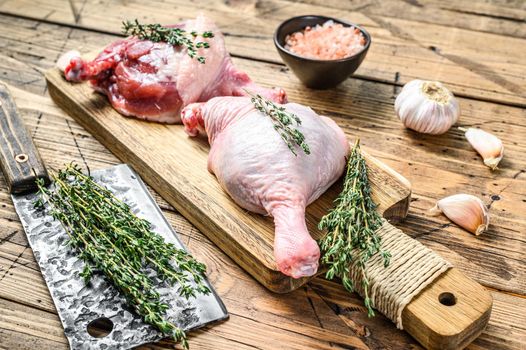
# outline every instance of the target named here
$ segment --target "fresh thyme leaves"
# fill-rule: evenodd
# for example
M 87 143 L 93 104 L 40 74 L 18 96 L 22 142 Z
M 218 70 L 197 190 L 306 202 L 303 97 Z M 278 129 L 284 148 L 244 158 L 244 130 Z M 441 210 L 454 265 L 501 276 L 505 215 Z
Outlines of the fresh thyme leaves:
M 175 46 L 182 46 L 186 47 L 188 55 L 192 58 L 196 58 L 201 63 L 205 64 L 205 57 L 201 56 L 197 56 L 197 49 L 203 48 L 208 49 L 210 46 L 208 42 L 200 41 L 194 43 L 194 39 L 198 36 L 205 38 L 211 38 L 215 35 L 210 31 L 206 31 L 200 34 L 194 31 L 188 32 L 180 28 L 164 27 L 159 24 L 140 24 L 136 18 L 134 21 L 123 21 L 123 33 L 126 35 L 130 35 L 135 36 L 142 40 L 149 40 L 153 42 L 166 42 Z
M 310 151 L 309 147 L 305 140 L 305 137 L 301 131 L 294 127 L 294 122 L 297 126 L 301 125 L 301 119 L 296 115 L 287 111 L 284 107 L 276 105 L 276 104 L 258 94 L 255 95 L 249 91 L 245 90 L 251 97 L 251 100 L 257 110 L 271 118 L 274 124 L 274 129 L 277 131 L 292 153 L 297 156 L 295 146 L 299 146 L 303 150 L 305 154 L 309 155 Z
M 54 183 L 53 187 L 47 188 L 41 179 L 37 181 L 40 197 L 35 203 L 35 207 L 48 211 L 53 218 L 60 221 L 70 238 L 68 244 L 74 247 L 79 253 L 79 257 L 86 263 L 81 275 L 87 284 L 94 272 L 99 270 L 120 291 L 127 301 L 144 320 L 188 349 L 188 343 L 184 331 L 172 323 L 165 319 L 164 315 L 169 306 L 162 301 L 149 271 L 155 270 L 158 278 L 171 285 L 177 285 L 179 294 L 187 298 L 194 297 L 199 293 L 206 294 L 211 292 L 204 282 L 205 265 L 197 261 L 185 251 L 165 242 L 161 236 L 153 232 L 150 223 L 134 215 L 129 206 L 115 197 L 109 190 L 98 184 L 89 176 L 82 173 L 77 165 L 71 164 L 57 173 L 50 174 Z
M 374 316 L 373 306 L 369 296 L 368 291 L 369 283 L 365 269 L 366 263 L 374 254 L 379 253 L 383 257 L 385 267 L 387 267 L 391 256 L 389 252 L 381 250 L 381 239 L 376 231 L 382 224 L 381 217 L 376 211 L 376 206 L 371 197 L 371 192 L 367 175 L 367 167 L 360 150 L 359 140 L 357 140 L 351 152 L 348 162 L 342 191 L 336 200 L 336 207 L 321 219 L 318 228 L 327 230 L 326 236 L 319 241 L 322 254 L 322 261 L 328 268 L 326 275 L 327 279 L 332 279 L 336 276 L 341 278 L 344 286 L 348 291 L 353 292 L 355 287 L 350 275 L 351 266 L 355 264 L 361 271 L 361 282 L 364 292 L 364 303 L 368 310 L 369 317 Z

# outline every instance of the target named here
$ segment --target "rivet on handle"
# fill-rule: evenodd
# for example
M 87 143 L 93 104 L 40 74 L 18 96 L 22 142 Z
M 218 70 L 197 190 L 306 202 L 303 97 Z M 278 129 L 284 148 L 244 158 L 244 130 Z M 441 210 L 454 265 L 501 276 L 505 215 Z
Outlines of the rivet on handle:
M 28 161 L 28 157 L 27 154 L 21 153 L 22 154 L 18 154 L 15 156 L 15 160 L 19 163 L 24 163 Z

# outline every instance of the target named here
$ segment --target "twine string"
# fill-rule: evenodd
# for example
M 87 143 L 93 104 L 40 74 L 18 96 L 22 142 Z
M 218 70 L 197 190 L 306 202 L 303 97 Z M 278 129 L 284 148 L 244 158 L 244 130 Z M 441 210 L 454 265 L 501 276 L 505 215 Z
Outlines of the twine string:
M 415 296 L 444 272 L 452 266 L 449 262 L 416 240 L 411 238 L 400 230 L 384 221 L 383 225 L 377 230 L 382 240 L 382 249 L 390 252 L 392 256 L 388 267 L 384 267 L 383 260 L 379 253 L 372 257 L 366 264 L 366 273 L 369 279 L 369 296 L 375 308 L 394 322 L 399 329 L 403 329 L 402 318 L 403 309 L 408 305 Z M 362 297 L 364 293 L 361 281 L 362 275 L 357 265 L 352 265 L 351 270 L 351 277 L 355 283 L 356 290 Z

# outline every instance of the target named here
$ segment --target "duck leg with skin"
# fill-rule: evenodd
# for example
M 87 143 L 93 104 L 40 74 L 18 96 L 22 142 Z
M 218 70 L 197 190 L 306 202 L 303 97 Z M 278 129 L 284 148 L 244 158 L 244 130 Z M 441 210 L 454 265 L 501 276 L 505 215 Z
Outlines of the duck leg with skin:
M 213 37 L 207 38 L 197 35 L 193 42 L 208 42 L 209 48 L 197 48 L 197 55 L 204 57 L 206 63 L 201 63 L 195 58 L 190 57 L 185 47 L 172 45 L 165 42 L 154 42 L 131 37 L 117 41 L 109 45 L 92 61 L 84 61 L 78 52 L 72 51 L 65 54 L 58 60 L 57 65 L 63 72 L 66 79 L 70 81 L 89 81 L 94 89 L 106 95 L 115 109 L 124 115 L 164 123 L 180 123 L 180 113 L 183 107 L 193 102 L 203 102 L 217 96 L 246 96 L 245 88 L 256 92 L 278 103 L 286 102 L 286 93 L 281 89 L 268 89 L 262 88 L 253 83 L 247 74 L 235 68 L 228 53 L 225 48 L 223 36 L 212 20 L 203 16 L 195 18 L 171 27 L 184 29 L 187 33 L 194 31 L 198 33 L 212 32 Z
M 280 272 L 295 278 L 314 275 L 317 271 L 320 251 L 316 242 L 309 234 L 305 219 L 305 208 L 327 190 L 343 173 L 349 148 L 348 142 L 342 130 L 329 118 L 317 115 L 312 109 L 298 104 L 290 103 L 283 105 L 287 111 L 296 114 L 301 120 L 301 125 L 297 127 L 304 135 L 310 150 L 308 155 L 298 148 L 295 156 L 275 129 L 272 120 L 260 111 L 256 110 L 249 97 L 216 97 L 205 103 L 198 103 L 187 106 L 182 113 L 182 120 L 188 135 L 195 136 L 201 132 L 206 133 L 211 147 L 208 159 L 208 170 L 215 174 L 222 187 L 234 200 L 239 206 L 256 213 L 273 216 L 275 224 L 274 254 Z

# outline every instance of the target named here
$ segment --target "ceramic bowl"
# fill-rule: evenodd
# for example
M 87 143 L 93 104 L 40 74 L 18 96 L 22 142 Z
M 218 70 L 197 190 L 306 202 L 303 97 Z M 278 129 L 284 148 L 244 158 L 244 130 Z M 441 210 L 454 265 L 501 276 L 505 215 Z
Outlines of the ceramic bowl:
M 277 29 L 274 35 L 274 43 L 281 57 L 286 64 L 303 83 L 309 88 L 322 89 L 328 89 L 336 86 L 345 80 L 356 71 L 364 59 L 371 44 L 371 37 L 369 33 L 358 25 L 330 17 L 313 15 L 305 15 L 291 18 L 283 22 Z M 329 20 L 333 21 L 347 27 L 353 26 L 361 31 L 366 41 L 365 47 L 359 52 L 349 57 L 333 60 L 321 60 L 302 57 L 285 49 L 285 40 L 286 36 L 295 32 L 300 31 L 308 26 L 313 27 L 317 25 L 321 25 Z

